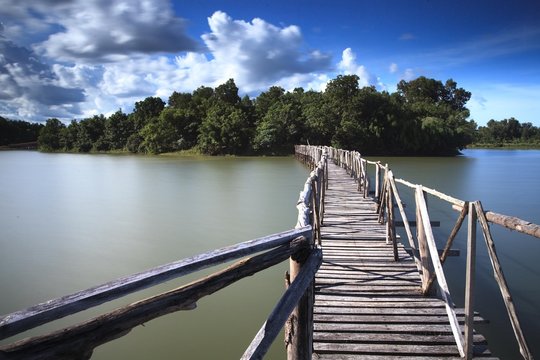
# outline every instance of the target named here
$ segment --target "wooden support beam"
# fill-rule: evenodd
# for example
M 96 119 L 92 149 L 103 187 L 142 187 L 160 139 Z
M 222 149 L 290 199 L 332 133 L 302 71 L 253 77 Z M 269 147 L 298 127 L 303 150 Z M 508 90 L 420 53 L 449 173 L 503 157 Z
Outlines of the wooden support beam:
M 525 360 L 533 359 L 533 355 L 530 351 L 523 333 L 511 294 L 509 289 L 498 257 L 496 251 L 495 245 L 489 227 L 487 218 L 480 202 L 476 201 L 474 203 L 478 219 L 481 225 L 483 234 L 487 247 L 494 273 L 494 276 L 499 286 L 515 335 L 518 342 L 521 353 Z
M 467 360 L 473 360 L 473 355 L 474 344 L 473 337 L 474 331 L 473 327 L 474 323 L 474 308 L 475 280 L 476 258 L 476 215 L 473 203 L 469 203 L 469 208 L 468 213 L 469 215 L 467 245 L 466 273 L 465 294 L 465 320 L 464 343 L 465 356 Z

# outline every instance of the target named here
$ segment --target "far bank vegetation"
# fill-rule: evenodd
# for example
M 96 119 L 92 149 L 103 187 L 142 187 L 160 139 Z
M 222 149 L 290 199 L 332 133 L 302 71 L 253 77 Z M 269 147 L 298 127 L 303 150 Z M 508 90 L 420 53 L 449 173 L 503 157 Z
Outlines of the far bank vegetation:
M 57 119 L 48 119 L 39 136 L 39 148 L 43 151 L 97 152 L 124 151 L 155 154 L 187 150 L 212 155 L 279 155 L 292 153 L 294 144 L 311 143 L 358 150 L 365 155 L 453 155 L 473 142 L 490 142 L 498 138 L 493 129 L 499 122 L 493 120 L 485 127 L 478 128 L 474 120 L 469 120 L 469 110 L 465 107 L 471 96 L 470 92 L 458 87 L 451 78 L 444 83 L 438 80 L 421 77 L 411 81 L 399 81 L 396 93 L 376 90 L 374 86 L 359 88 L 359 78 L 355 75 L 339 75 L 328 83 L 325 91 L 306 91 L 299 87 L 288 93 L 282 87 L 273 86 L 252 100 L 249 96 L 240 97 L 233 78 L 215 88 L 202 86 L 191 93 L 173 92 L 166 103 L 159 97 L 150 97 L 135 103 L 133 113 L 126 114 L 120 110 L 108 117 L 99 115 L 65 124 Z M 539 139 L 539 129 L 527 123 L 521 124 L 522 134 L 526 133 L 529 139 Z

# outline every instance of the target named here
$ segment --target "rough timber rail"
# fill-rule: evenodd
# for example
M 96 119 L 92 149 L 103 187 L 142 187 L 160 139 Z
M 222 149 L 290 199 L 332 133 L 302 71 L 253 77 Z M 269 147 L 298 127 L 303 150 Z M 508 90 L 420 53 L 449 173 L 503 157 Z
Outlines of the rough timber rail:
M 131 304 L 76 325 L 48 334 L 0 345 L 0 359 L 89 359 L 97 346 L 127 334 L 132 328 L 171 312 L 196 309 L 197 301 L 243 278 L 288 259 L 290 263 L 287 289 L 244 353 L 241 359 L 261 359 L 284 326 L 287 359 L 396 359 L 405 360 L 475 358 L 491 359 L 484 337 L 474 332 L 473 322 L 482 319 L 473 312 L 476 235 L 476 222 L 480 223 L 493 267 L 523 358 L 532 359 L 498 259 L 488 223 L 496 224 L 540 238 L 540 226 L 515 218 L 483 210 L 480 201 L 465 202 L 428 188 L 395 178 L 388 166 L 363 159 L 359 153 L 326 147 L 296 146 L 296 156 L 314 169 L 306 181 L 298 202 L 298 218 L 296 228 L 166 264 L 0 317 L 0 341 L 38 326 L 107 302 L 148 287 L 207 268 L 242 258 L 226 268 L 181 287 Z M 463 222 L 468 217 L 468 233 L 465 310 L 455 309 L 445 279 L 442 265 L 451 252 L 452 243 Z M 449 202 L 460 214 L 440 256 L 436 245 L 425 199 L 427 193 Z M 408 221 L 396 184 L 415 192 L 416 222 Z M 399 241 L 394 227 L 401 223 L 405 228 L 409 253 Z M 374 167 L 373 187 L 367 172 L 369 166 Z M 402 220 L 396 221 L 396 204 Z M 415 237 L 410 229 L 416 225 Z

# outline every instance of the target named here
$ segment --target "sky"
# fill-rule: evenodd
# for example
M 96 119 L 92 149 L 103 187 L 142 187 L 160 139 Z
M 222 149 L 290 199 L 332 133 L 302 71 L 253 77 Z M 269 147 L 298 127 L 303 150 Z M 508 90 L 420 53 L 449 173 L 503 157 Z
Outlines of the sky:
M 511 117 L 540 126 L 540 2 L 536 0 L 466 0 L 441 1 L 435 0 L 404 1 L 400 0 L 311 0 L 223 0 L 0 0 L 0 116 L 30 121 L 43 121 L 54 116 L 66 122 L 99 114 L 109 115 L 120 109 L 129 114 L 135 103 L 149 96 L 159 96 L 166 102 L 173 91 L 191 92 L 202 85 L 216 87 L 233 77 L 241 95 L 255 96 L 275 85 L 291 90 L 297 87 L 323 91 L 328 81 L 339 75 L 358 74 L 361 86 L 374 86 L 381 91 L 395 92 L 398 82 L 424 76 L 443 81 L 451 78 L 473 95 L 467 105 L 474 120 L 481 126 L 491 119 L 500 120 Z

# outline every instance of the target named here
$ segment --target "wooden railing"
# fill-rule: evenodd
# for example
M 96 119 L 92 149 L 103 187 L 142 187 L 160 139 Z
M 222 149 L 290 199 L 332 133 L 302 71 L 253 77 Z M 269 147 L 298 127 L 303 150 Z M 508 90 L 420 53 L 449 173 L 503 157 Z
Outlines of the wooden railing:
M 365 196 L 373 195 L 378 204 L 379 220 L 387 224 L 387 242 L 392 243 L 394 250 L 394 260 L 399 261 L 397 250 L 396 217 L 394 210 L 397 205 L 406 236 L 422 279 L 422 290 L 425 295 L 431 294 L 433 285 L 436 279 L 440 296 L 445 302 L 447 312 L 458 349 L 462 357 L 470 360 L 473 355 L 473 323 L 474 315 L 473 306 L 475 294 L 476 232 L 476 224 L 480 223 L 483 236 L 485 240 L 495 279 L 498 285 L 505 305 L 523 358 L 528 360 L 533 358 L 520 325 L 517 313 L 496 250 L 489 224 L 494 224 L 529 235 L 540 238 L 540 226 L 517 218 L 484 210 L 480 201 L 463 201 L 424 186 L 411 183 L 402 179 L 396 179 L 388 166 L 380 163 L 366 160 L 358 152 L 332 148 L 326 148 L 329 158 L 348 171 L 351 176 L 358 182 L 358 189 Z M 461 332 L 443 269 L 443 264 L 451 252 L 451 247 L 464 221 L 468 217 L 465 295 L 465 320 L 464 333 Z M 447 239 L 446 244 L 440 256 L 436 244 L 426 200 L 428 194 L 448 203 L 460 213 Z M 407 217 L 397 184 L 414 192 L 416 222 L 409 221 Z M 368 172 L 368 164 L 374 167 L 373 177 L 375 182 L 373 190 Z M 416 237 L 411 231 L 412 226 L 416 226 Z
M 313 300 L 313 278 L 322 261 L 322 252 L 317 243 L 324 209 L 324 192 L 327 176 L 327 153 L 322 149 L 317 149 L 303 160 L 315 165 L 300 195 L 297 207 L 299 211 L 297 225 L 294 229 L 214 250 L 179 261 L 163 265 L 72 294 L 55 299 L 0 317 L 0 341 L 41 325 L 113 300 L 129 294 L 212 266 L 239 259 L 243 259 L 219 271 L 173 290 L 160 294 L 52 333 L 0 346 L 0 359 L 90 359 L 95 347 L 127 334 L 133 328 L 158 317 L 177 311 L 194 309 L 198 300 L 228 286 L 241 279 L 275 265 L 290 258 L 290 272 L 287 289 L 243 355 L 241 359 L 261 359 L 285 324 L 288 359 L 303 359 L 311 357 L 312 312 Z

